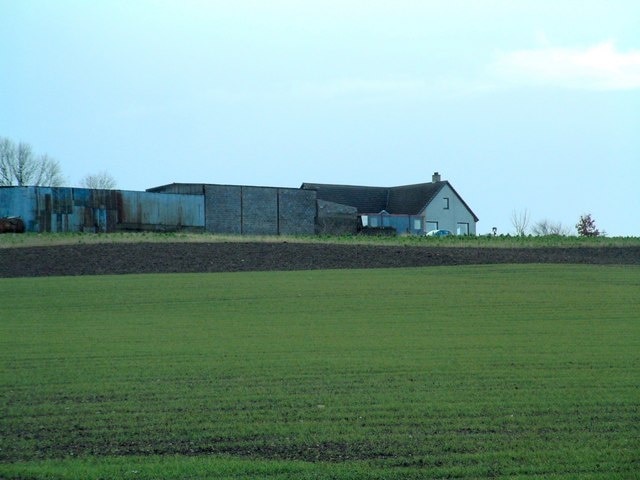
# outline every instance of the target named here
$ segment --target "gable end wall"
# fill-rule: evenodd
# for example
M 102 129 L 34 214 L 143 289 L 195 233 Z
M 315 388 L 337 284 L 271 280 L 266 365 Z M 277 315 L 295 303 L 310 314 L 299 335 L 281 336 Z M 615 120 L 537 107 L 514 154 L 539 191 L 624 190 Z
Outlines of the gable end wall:
M 424 212 L 425 222 L 437 222 L 439 229 L 444 229 L 449 230 L 455 234 L 456 233 L 459 222 L 468 223 L 469 227 L 469 235 L 476 235 L 476 226 L 474 217 L 458 196 L 449 185 L 445 185 L 437 194 L 427 206 Z M 449 209 L 444 209 L 444 198 L 449 198 Z

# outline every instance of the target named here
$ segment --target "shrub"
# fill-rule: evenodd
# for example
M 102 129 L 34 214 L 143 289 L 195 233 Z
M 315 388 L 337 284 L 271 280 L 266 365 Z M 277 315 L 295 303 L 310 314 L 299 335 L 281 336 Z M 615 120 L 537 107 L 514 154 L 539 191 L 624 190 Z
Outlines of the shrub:
M 581 216 L 576 226 L 577 231 L 580 236 L 593 237 L 599 236 L 600 233 L 596 226 L 595 222 L 591 216 L 591 214 L 586 214 Z

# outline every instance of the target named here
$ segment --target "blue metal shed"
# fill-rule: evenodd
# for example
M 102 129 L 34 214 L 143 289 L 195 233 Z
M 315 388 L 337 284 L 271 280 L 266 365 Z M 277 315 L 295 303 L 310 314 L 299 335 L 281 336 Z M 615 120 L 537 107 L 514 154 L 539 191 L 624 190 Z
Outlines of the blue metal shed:
M 114 190 L 99 190 L 79 188 L 30 186 L 32 187 L 0 187 L 0 217 L 15 216 L 22 218 L 28 232 L 111 232 L 131 230 L 172 231 L 181 230 L 204 231 L 205 222 L 204 209 L 204 195 L 186 195 Z

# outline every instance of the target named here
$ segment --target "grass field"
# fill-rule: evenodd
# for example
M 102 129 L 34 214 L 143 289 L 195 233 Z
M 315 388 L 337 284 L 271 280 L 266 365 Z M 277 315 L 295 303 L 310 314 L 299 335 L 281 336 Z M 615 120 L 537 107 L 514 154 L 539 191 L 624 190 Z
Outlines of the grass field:
M 137 478 L 394 479 L 417 478 L 638 478 L 640 464 L 640 267 L 549 265 L 545 264 L 374 270 L 0 279 L 0 409 L 0 478 Z

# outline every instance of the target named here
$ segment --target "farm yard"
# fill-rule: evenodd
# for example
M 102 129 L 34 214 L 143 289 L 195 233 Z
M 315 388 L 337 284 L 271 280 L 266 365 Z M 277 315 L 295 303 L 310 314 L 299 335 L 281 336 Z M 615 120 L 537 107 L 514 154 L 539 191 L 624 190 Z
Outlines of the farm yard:
M 0 406 L 0 477 L 13 479 L 130 478 L 396 479 L 413 478 L 634 478 L 640 470 L 640 253 L 637 246 L 584 246 L 535 249 L 358 245 L 211 243 L 130 243 L 0 247 L 0 297 L 4 302 L 0 324 Z

